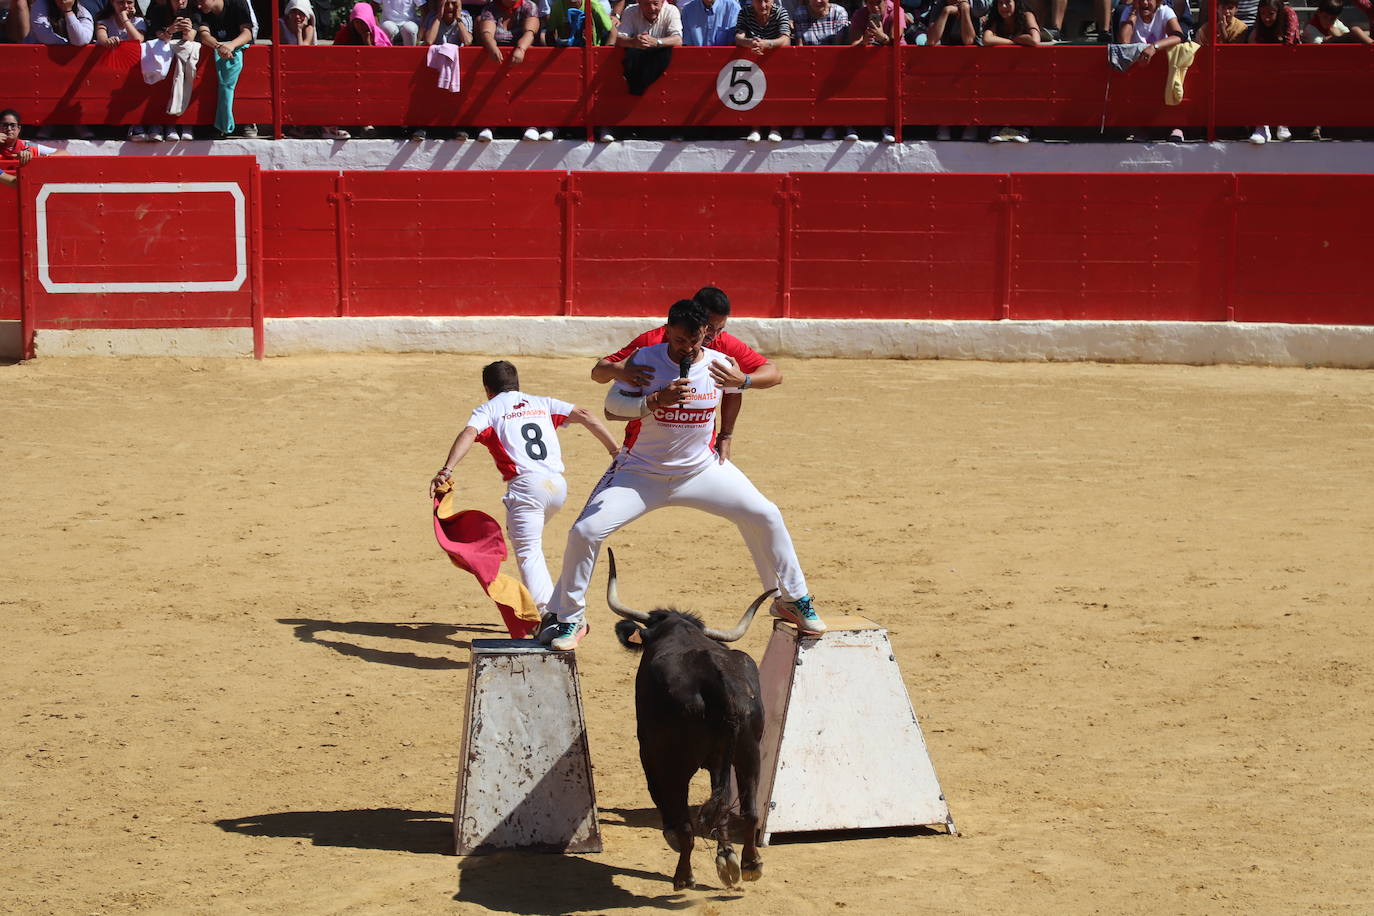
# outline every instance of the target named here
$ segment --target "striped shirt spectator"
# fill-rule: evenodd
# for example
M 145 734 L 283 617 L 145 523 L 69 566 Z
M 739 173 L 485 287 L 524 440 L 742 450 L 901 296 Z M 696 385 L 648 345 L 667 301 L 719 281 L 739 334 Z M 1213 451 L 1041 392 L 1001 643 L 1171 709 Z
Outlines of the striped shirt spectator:
M 792 36 L 792 27 L 791 18 L 784 7 L 775 0 L 752 0 L 747 4 L 742 4 L 735 31 L 737 45 L 741 39 L 748 41 L 756 39 L 771 41 Z
M 794 43 L 807 46 L 836 45 L 848 44 L 849 16 L 844 7 L 826 0 L 809 0 L 797 8 L 794 26 Z

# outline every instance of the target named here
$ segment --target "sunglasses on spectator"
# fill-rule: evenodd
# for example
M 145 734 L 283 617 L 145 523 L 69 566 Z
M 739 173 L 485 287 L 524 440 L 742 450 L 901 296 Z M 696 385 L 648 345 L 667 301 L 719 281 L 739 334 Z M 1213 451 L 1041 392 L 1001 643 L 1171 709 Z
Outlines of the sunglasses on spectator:
M 0 130 L 19 130 L 21 125 L 17 122 L 0 122 Z

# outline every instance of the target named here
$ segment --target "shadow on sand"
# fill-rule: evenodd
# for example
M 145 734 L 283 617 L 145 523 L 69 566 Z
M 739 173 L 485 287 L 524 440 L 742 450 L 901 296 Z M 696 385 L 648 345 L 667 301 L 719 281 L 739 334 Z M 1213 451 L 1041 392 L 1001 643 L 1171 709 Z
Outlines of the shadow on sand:
M 294 637 L 304 642 L 323 646 L 341 654 L 371 662 L 418 669 L 441 670 L 466 669 L 469 662 L 445 657 L 372 648 L 337 639 L 322 638 L 320 633 L 329 633 L 409 641 L 451 648 L 468 649 L 470 640 L 452 638 L 461 631 L 484 636 L 502 637 L 506 631 L 500 627 L 468 627 L 430 622 L 400 623 L 356 621 L 334 621 L 314 619 L 277 619 L 281 623 L 295 627 Z

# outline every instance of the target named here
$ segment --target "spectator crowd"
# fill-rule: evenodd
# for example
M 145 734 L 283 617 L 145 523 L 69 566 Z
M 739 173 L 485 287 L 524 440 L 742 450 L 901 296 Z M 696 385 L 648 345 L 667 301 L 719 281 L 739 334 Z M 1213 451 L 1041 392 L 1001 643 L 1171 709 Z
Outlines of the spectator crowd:
M 532 46 L 575 47 L 587 42 L 625 49 L 625 76 L 631 93 L 641 92 L 669 70 L 672 50 L 679 47 L 725 46 L 756 57 L 789 45 L 828 46 L 953 45 L 1039 49 L 1068 41 L 1126 46 L 1125 66 L 1146 63 L 1157 54 L 1173 55 L 1175 46 L 1197 43 L 1371 43 L 1369 29 L 1355 21 L 1370 14 L 1372 0 L 1350 0 L 1359 10 L 1346 11 L 1345 0 L 1318 0 L 1305 18 L 1285 0 L 1218 0 L 1218 25 L 1213 27 L 1211 7 L 1194 8 L 1195 0 L 1087 0 L 1090 19 L 1066 31 L 1067 0 L 641 0 L 491 0 L 465 8 L 459 0 L 282 0 L 277 40 L 288 45 L 430 46 L 430 66 L 456 68 L 456 48 L 470 46 L 498 64 L 520 67 Z M 137 48 L 145 80 L 172 79 L 171 122 L 186 109 L 202 51 L 211 60 L 219 84 L 213 137 L 256 137 L 256 126 L 233 123 L 233 95 L 246 48 L 273 37 L 270 0 L 0 0 L 3 42 Z M 192 129 L 168 123 L 129 126 L 128 141 L 191 140 Z M 447 137 L 469 139 L 470 130 L 392 128 L 416 140 Z M 749 142 L 781 142 L 787 127 L 759 124 L 744 135 Z M 289 131 L 291 136 L 349 140 L 351 131 L 334 126 Z M 1293 135 L 1285 125 L 1255 126 L 1249 140 L 1257 144 Z M 990 131 L 991 142 L 1025 142 L 1030 136 L 1025 127 L 1007 126 Z M 856 127 L 816 127 L 819 139 L 860 139 Z M 89 140 L 90 124 L 42 128 L 36 139 L 49 139 L 55 129 Z M 554 128 L 531 126 L 514 135 L 529 141 L 554 140 Z M 962 137 L 961 126 L 939 127 L 937 139 Z M 373 125 L 357 125 L 352 131 L 367 138 L 380 134 Z M 605 143 L 618 139 L 611 129 L 601 128 L 595 135 Z M 479 142 L 495 138 L 491 128 L 474 129 Z M 884 127 L 875 137 L 892 143 L 895 131 Z M 806 128 L 793 127 L 792 139 L 805 139 Z

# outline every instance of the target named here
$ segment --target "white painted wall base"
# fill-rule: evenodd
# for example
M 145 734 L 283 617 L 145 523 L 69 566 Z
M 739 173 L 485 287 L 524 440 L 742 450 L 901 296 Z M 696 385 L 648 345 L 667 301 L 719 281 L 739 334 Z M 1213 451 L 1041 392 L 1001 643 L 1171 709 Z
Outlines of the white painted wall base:
M 734 318 L 729 325 L 732 332 L 767 355 L 786 358 L 953 359 L 996 361 L 1090 361 L 1203 365 L 1226 364 L 1374 369 L 1374 327 L 1262 323 L 1027 321 L 830 320 Z M 492 356 L 602 356 L 655 323 L 645 318 L 515 317 L 465 318 L 388 317 L 269 319 L 265 327 L 265 349 L 268 357 L 315 353 L 424 352 Z M 250 329 L 202 329 L 39 330 L 34 344 L 38 356 L 141 356 L 248 357 L 253 352 Z M 17 358 L 21 349 L 17 322 L 0 322 L 0 358 Z
M 253 353 L 252 330 L 248 328 L 176 328 L 172 329 L 111 329 L 39 330 L 35 332 L 34 343 L 35 355 L 39 357 L 114 356 L 211 357 L 251 357 Z M 20 352 L 16 339 L 15 356 Z

